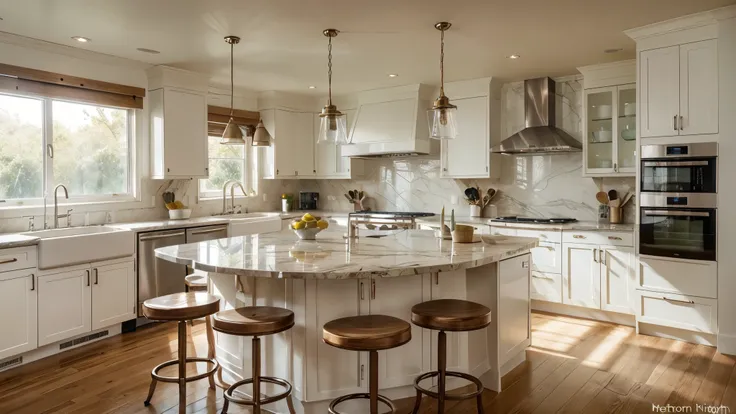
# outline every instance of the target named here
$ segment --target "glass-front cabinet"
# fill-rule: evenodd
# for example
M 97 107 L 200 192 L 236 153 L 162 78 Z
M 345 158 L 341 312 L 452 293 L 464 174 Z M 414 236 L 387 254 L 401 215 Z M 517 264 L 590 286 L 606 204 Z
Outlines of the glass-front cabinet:
M 635 83 L 626 85 L 589 89 L 585 89 L 584 140 L 583 144 L 584 168 L 584 176 L 634 176 L 636 172 L 636 92 Z

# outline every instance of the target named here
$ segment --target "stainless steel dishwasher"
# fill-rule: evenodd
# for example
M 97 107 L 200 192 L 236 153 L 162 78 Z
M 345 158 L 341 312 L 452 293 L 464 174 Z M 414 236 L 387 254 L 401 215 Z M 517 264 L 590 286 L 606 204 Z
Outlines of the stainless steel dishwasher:
M 141 306 L 144 301 L 151 298 L 184 291 L 184 277 L 191 272 L 187 270 L 187 266 L 155 258 L 155 249 L 162 247 L 212 240 L 227 237 L 227 225 L 217 225 L 192 228 L 151 232 L 138 234 L 138 316 L 142 316 Z

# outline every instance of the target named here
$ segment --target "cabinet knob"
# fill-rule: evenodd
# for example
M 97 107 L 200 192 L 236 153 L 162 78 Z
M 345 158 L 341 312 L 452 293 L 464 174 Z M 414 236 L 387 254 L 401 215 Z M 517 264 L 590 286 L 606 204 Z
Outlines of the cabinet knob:
M 298 171 L 296 171 L 294 172 L 295 176 L 298 176 Z
M 314 173 L 316 174 L 316 169 L 314 169 L 313 172 Z
M 528 261 L 524 261 L 521 263 L 521 267 L 523 268 L 527 268 L 529 267 L 529 263 Z
M 276 172 L 277 176 L 279 174 L 279 170 L 277 168 Z
M 170 172 L 170 168 L 167 168 L 167 172 Z
M 682 130 L 684 129 L 683 124 L 684 124 L 683 120 L 683 116 L 680 115 L 679 118 L 679 129 Z

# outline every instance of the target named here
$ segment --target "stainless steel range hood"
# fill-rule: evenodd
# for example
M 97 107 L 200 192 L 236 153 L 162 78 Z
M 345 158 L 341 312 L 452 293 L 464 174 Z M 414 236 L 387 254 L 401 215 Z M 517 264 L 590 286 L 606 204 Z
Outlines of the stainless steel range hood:
M 572 152 L 581 152 L 582 144 L 563 130 L 556 127 L 555 122 L 555 82 L 547 77 L 524 80 L 525 128 L 512 136 L 502 141 L 499 145 L 492 147 L 491 152 L 496 153 L 523 155 L 548 154 Z

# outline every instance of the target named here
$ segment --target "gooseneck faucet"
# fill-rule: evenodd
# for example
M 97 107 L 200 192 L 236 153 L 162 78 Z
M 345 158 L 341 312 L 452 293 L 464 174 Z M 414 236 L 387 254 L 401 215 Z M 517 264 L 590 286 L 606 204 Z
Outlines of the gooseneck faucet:
M 227 191 L 228 185 L 230 185 L 237 182 L 236 180 L 227 180 L 223 185 L 222 191 L 223 199 L 222 206 L 223 206 L 222 210 L 222 214 L 224 215 L 229 213 L 227 209 Z
M 235 212 L 235 187 L 239 187 L 242 192 L 244 196 L 247 196 L 248 194 L 242 184 L 238 181 L 237 181 L 232 184 L 230 188 L 231 202 L 231 208 L 234 214 Z
M 58 217 L 59 219 L 58 210 L 58 191 L 61 187 L 64 191 L 64 195 L 67 200 L 68 198 L 68 191 L 66 187 L 62 184 L 58 184 L 54 189 L 54 228 L 58 228 Z

